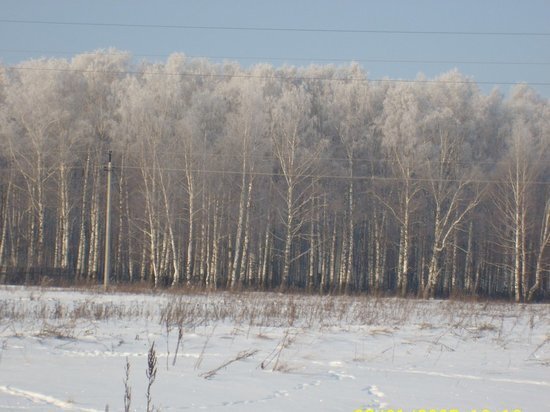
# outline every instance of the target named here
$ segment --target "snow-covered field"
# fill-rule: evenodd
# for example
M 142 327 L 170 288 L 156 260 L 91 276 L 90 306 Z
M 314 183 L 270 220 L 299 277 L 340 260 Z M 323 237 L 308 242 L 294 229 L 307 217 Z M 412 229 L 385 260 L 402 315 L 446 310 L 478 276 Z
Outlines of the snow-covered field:
M 340 411 L 401 409 L 405 412 L 424 409 L 469 411 L 473 410 L 539 412 L 550 411 L 550 304 L 526 305 L 340 297 L 321 297 L 254 293 L 244 294 L 219 293 L 195 295 L 104 293 L 33 288 L 1 287 L 0 292 L 0 410 L 33 410 L 124 411 L 126 362 L 130 365 L 128 386 L 131 390 L 131 410 L 145 410 L 148 354 L 153 341 L 157 359 L 156 378 L 151 387 L 151 401 L 158 410 L 267 411 Z

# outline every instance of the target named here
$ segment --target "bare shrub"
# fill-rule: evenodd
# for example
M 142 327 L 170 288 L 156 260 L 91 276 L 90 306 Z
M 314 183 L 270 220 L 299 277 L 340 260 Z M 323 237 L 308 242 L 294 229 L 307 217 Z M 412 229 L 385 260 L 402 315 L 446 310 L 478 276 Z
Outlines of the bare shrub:
M 281 371 L 288 368 L 282 368 L 280 363 L 281 355 L 284 349 L 288 347 L 293 343 L 293 339 L 290 335 L 290 329 L 287 328 L 282 338 L 277 345 L 273 351 L 262 361 L 260 365 L 261 369 L 265 369 L 272 363 L 274 363 L 272 370 L 275 371 Z
M 150 347 L 148 353 L 148 360 L 146 372 L 146 376 L 148 381 L 146 394 L 146 398 L 147 402 L 146 409 L 147 412 L 152 412 L 154 409 L 152 402 L 151 389 L 154 382 L 156 378 L 157 370 L 157 357 L 155 349 L 155 342 L 153 342 Z
M 68 339 L 75 339 L 75 329 L 76 325 L 73 323 L 67 323 L 56 325 L 50 324 L 44 321 L 40 330 L 36 336 L 43 338 Z
M 124 378 L 123 380 L 125 392 L 124 390 L 124 411 L 126 412 L 130 412 L 131 408 L 131 398 L 132 400 L 131 392 L 131 388 L 129 383 L 130 369 L 130 365 L 128 357 L 126 357 L 125 372 Z
M 182 341 L 183 335 L 183 326 L 184 325 L 180 324 L 178 326 L 178 336 L 175 350 L 172 366 L 175 366 L 179 349 L 180 346 Z
M 208 336 L 207 336 L 205 341 L 198 358 L 194 366 L 195 370 L 199 369 L 200 366 L 204 357 L 204 354 L 206 350 L 208 344 L 215 331 L 217 326 L 215 324 L 214 326 Z

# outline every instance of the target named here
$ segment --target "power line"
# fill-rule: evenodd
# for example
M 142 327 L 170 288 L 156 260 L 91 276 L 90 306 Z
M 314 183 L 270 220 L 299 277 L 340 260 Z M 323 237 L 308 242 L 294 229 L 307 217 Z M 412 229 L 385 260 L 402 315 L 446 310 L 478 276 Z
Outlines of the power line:
M 442 163 L 454 165 L 496 165 L 503 162 L 498 160 L 477 160 L 450 161 L 428 160 L 421 160 L 414 158 L 409 159 L 416 165 L 433 164 L 440 164 Z M 266 156 L 264 155 L 247 155 L 247 156 L 224 153 L 207 153 L 199 155 L 202 157 L 211 158 L 245 159 L 248 161 L 254 160 L 274 161 L 278 161 L 277 157 L 273 155 Z M 391 158 L 354 157 L 353 157 L 354 164 L 363 162 L 368 163 L 398 164 L 406 162 L 406 160 Z M 323 161 L 347 162 L 349 159 L 346 157 L 330 157 L 320 156 L 315 159 Z M 163 152 L 156 151 L 156 155 L 185 155 L 184 151 L 177 151 Z M 545 165 L 550 163 L 550 159 L 530 160 L 528 164 L 543 164 Z M 113 149 L 112 151 L 116 153 L 124 153 L 123 149 Z
M 384 157 L 375 158 L 369 157 L 353 157 L 354 164 L 362 163 L 381 164 L 399 164 L 404 163 L 408 160 L 413 162 L 415 166 L 433 164 L 466 165 L 476 166 L 479 165 L 497 165 L 506 161 L 506 159 L 496 160 L 461 160 L 443 161 L 430 159 L 422 160 L 414 158 L 404 160 L 400 159 Z M 278 162 L 278 158 L 274 155 L 248 155 L 224 153 L 200 153 L 200 159 L 232 159 L 252 161 L 256 160 L 268 162 Z M 72 149 L 66 152 L 56 149 L 52 150 L 48 149 L 46 154 L 51 155 L 55 154 L 59 155 L 68 153 L 77 154 L 93 155 L 98 153 L 82 149 L 78 150 Z M 348 157 L 341 157 L 319 156 L 316 160 L 331 162 L 348 162 Z M 185 155 L 185 151 L 172 150 L 174 151 L 154 151 L 153 154 L 165 156 Z M 109 150 L 114 153 L 127 154 L 139 157 L 141 152 L 129 152 L 122 149 L 114 148 Z M 530 165 L 537 164 L 545 165 L 550 164 L 550 159 L 544 159 L 532 160 L 528 161 Z M 36 151 L 28 150 L 17 151 L 15 155 L 33 155 L 37 153 Z M 81 169 L 83 166 L 63 166 L 67 169 L 70 168 Z M 7 160 L 14 159 L 11 156 Z M 175 160 L 183 160 L 183 158 L 179 159 Z
M 395 58 L 397 59 L 379 58 L 330 58 L 300 57 L 266 56 L 210 55 L 190 55 L 184 54 L 185 58 L 200 59 L 250 60 L 269 61 L 289 61 L 318 62 L 331 63 L 329 62 L 349 63 L 353 62 L 364 63 L 435 64 L 452 64 L 475 65 L 518 65 L 535 66 L 539 65 L 544 66 L 550 65 L 550 62 L 544 61 L 526 61 L 504 60 L 461 60 L 413 59 Z M 168 57 L 172 54 L 137 53 L 100 51 L 100 52 L 89 51 L 91 52 L 52 50 L 30 49 L 0 49 L 0 53 L 35 54 L 47 54 L 71 56 L 84 55 L 93 54 L 113 56 L 130 54 L 133 57 Z
M 483 81 L 465 80 L 461 81 L 439 80 L 400 79 L 380 78 L 369 79 L 365 77 L 332 77 L 281 75 L 274 74 L 274 76 L 247 74 L 207 73 L 185 72 L 152 72 L 133 70 L 102 70 L 42 67 L 14 66 L 6 66 L 7 69 L 23 71 L 66 72 L 106 74 L 121 75 L 130 75 L 176 76 L 187 77 L 216 78 L 239 78 L 262 79 L 280 80 L 323 81 L 335 81 L 340 82 L 353 81 L 362 82 L 393 83 L 437 84 L 462 84 L 495 85 L 506 85 L 510 86 L 523 84 L 527 84 L 533 86 L 550 86 L 550 82 L 536 82 L 508 81 Z
M 334 175 L 324 174 L 308 174 L 294 175 L 288 174 L 289 177 L 308 179 L 318 179 L 322 180 L 329 179 L 339 180 L 376 181 L 394 181 L 401 182 L 405 180 L 401 177 L 381 176 L 374 176 L 376 175 L 364 176 Z M 242 171 L 212 170 L 206 169 L 165 168 L 157 167 L 125 166 L 126 169 L 152 170 L 157 171 L 180 172 L 206 173 L 217 174 L 242 175 Z M 494 183 L 505 183 L 505 181 L 493 179 L 453 179 L 431 178 L 416 178 L 412 177 L 407 179 L 408 181 L 425 182 L 473 183 L 483 183 L 487 184 Z M 247 175 L 257 176 L 278 177 L 284 178 L 286 174 L 271 172 L 248 171 Z M 550 181 L 525 181 L 524 184 L 545 185 L 550 185 Z
M 429 160 L 421 160 L 413 158 L 408 160 L 417 166 L 422 165 L 437 164 L 460 165 L 464 166 L 495 165 L 503 163 L 507 159 L 497 160 L 471 160 L 451 161 Z M 235 154 L 221 153 L 208 153 L 204 154 L 200 154 L 200 159 L 227 159 L 246 160 L 250 162 L 254 160 L 268 162 L 278 162 L 279 160 L 276 156 L 272 155 L 267 156 L 263 155 L 250 155 L 244 156 Z M 379 164 L 399 164 L 407 162 L 407 160 L 390 158 L 353 157 L 353 161 L 356 166 L 362 163 Z M 315 159 L 327 162 L 343 162 L 347 163 L 349 159 L 346 157 L 332 157 L 320 156 Z M 172 155 L 184 155 L 186 152 L 174 150 L 176 151 L 155 151 L 154 154 L 163 156 Z M 529 165 L 538 164 L 546 165 L 550 163 L 550 159 L 529 160 Z M 85 150 L 70 150 L 70 154 L 89 154 L 93 155 L 95 152 L 90 153 Z M 34 155 L 37 151 L 18 151 L 16 155 Z M 67 152 L 63 152 L 59 150 L 48 150 L 47 155 L 60 154 L 67 154 Z M 112 149 L 112 153 L 126 153 L 121 149 Z M 65 166 L 65 169 L 73 168 L 81 170 L 82 166 Z M 138 157 L 135 152 L 132 152 L 133 157 Z M 176 158 L 176 160 L 183 160 L 183 158 Z M 54 167 L 45 169 L 56 169 Z
M 295 178 L 325 180 L 343 180 L 366 181 L 384 181 L 401 182 L 405 180 L 403 177 L 367 175 L 357 175 L 353 176 L 345 175 L 317 174 L 309 174 L 291 175 L 287 175 Z M 135 166 L 125 165 L 122 169 L 129 170 L 147 170 L 169 172 L 177 172 L 196 173 L 220 175 L 242 175 L 242 171 L 230 170 L 216 170 L 200 168 L 191 168 L 187 169 L 183 168 L 154 167 L 146 166 Z M 425 178 L 412 177 L 405 179 L 408 181 L 429 183 L 434 182 L 461 183 L 473 184 L 477 183 L 484 184 L 502 184 L 507 182 L 506 180 L 488 179 L 453 179 L 433 178 L 427 177 Z M 271 172 L 249 171 L 245 175 L 250 176 L 277 177 L 284 178 L 286 174 Z M 530 185 L 550 185 L 550 181 L 524 181 L 523 184 Z M 73 167 L 64 167 L 64 170 L 84 170 L 84 166 L 75 166 Z M 61 167 L 53 167 L 51 168 L 42 168 L 40 169 L 51 171 L 58 171 L 62 169 Z M 0 168 L 0 170 L 5 170 L 20 171 L 17 168 Z
M 116 23 L 96 22 L 62 21 L 31 20 L 19 19 L 0 19 L 0 23 L 23 24 L 70 26 L 107 27 L 134 28 L 165 29 L 202 30 L 229 31 L 277 32 L 329 33 L 354 34 L 374 34 L 393 35 L 397 34 L 414 35 L 440 35 L 465 36 L 550 36 L 550 32 L 542 32 L 520 31 L 516 32 L 502 31 L 469 31 L 417 30 L 397 30 L 375 29 L 355 29 L 331 28 L 278 27 L 242 26 L 193 25 L 148 24 L 126 23 Z

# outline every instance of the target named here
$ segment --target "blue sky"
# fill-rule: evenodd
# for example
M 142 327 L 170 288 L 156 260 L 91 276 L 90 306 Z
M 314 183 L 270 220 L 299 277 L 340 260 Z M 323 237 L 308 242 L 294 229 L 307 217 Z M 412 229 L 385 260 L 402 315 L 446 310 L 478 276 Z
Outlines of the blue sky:
M 303 65 L 314 63 L 327 64 L 326 60 L 360 60 L 372 79 L 386 77 L 412 79 L 420 72 L 431 77 L 456 67 L 479 82 L 509 82 L 550 83 L 550 36 L 454 35 L 221 30 L 144 27 L 57 25 L 6 22 L 5 20 L 28 20 L 128 24 L 341 29 L 366 30 L 492 32 L 550 32 L 550 0 L 460 0 L 409 0 L 279 0 L 275 1 L 249 0 L 182 0 L 178 1 L 84 0 L 0 0 L 0 33 L 0 61 L 5 65 L 11 65 L 32 57 L 48 56 L 67 57 L 75 53 L 111 47 L 131 52 L 150 60 L 161 60 L 173 52 L 183 52 L 187 55 L 230 58 L 246 66 L 262 61 L 278 65 L 284 64 Z M 550 86 L 532 86 L 546 97 L 550 97 Z M 487 61 L 513 63 L 548 63 L 544 64 L 478 64 Z M 491 90 L 492 85 L 482 85 L 485 91 Z M 466 61 L 479 62 L 475 64 L 459 63 Z M 433 63 L 433 61 L 451 61 L 447 63 Z M 500 86 L 505 92 L 508 86 Z

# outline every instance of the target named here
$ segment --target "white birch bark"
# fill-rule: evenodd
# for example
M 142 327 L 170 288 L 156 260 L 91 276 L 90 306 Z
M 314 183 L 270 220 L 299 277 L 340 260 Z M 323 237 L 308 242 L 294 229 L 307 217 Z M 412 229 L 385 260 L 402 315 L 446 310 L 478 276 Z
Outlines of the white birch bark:
M 546 204 L 541 226 L 541 231 L 540 242 L 537 257 L 537 261 L 535 271 L 535 282 L 529 290 L 527 300 L 531 301 L 542 291 L 544 268 L 544 259 L 546 251 L 550 246 L 550 200 L 548 200 Z
M 8 217 L 10 206 L 10 201 L 12 186 L 12 174 L 10 173 L 8 180 L 7 187 L 5 192 L 2 207 L 1 209 L 2 213 L 1 217 L 0 246 L 0 272 L 4 271 L 6 266 L 4 256 L 5 252 L 5 248 L 7 237 Z
M 473 272 L 473 221 L 470 221 L 469 225 L 468 234 L 468 240 L 465 259 L 464 268 L 464 288 L 467 293 L 472 294 L 473 292 L 473 285 L 474 281 Z
M 307 291 L 311 292 L 314 288 L 317 276 L 316 271 L 316 265 L 317 257 L 316 255 L 318 251 L 317 242 L 318 244 L 317 235 L 317 229 L 318 225 L 316 221 L 317 210 L 316 203 L 313 199 L 310 212 L 310 223 L 309 242 L 310 242 L 308 258 L 308 267 L 307 282 L 306 287 Z
M 64 269 L 68 269 L 69 251 L 69 236 L 70 232 L 69 219 L 69 197 L 67 181 L 68 178 L 65 164 L 61 162 L 59 171 L 60 177 L 59 191 L 60 191 L 59 217 L 60 241 L 60 248 L 59 253 L 60 257 L 59 262 L 60 268 Z
M 36 263 L 37 267 L 42 267 L 44 254 L 44 224 L 45 210 L 43 196 L 43 169 L 44 167 L 42 159 L 42 154 L 38 151 L 37 172 L 36 195 L 37 219 L 36 226 L 37 226 L 36 259 Z
M 167 234 L 166 238 L 170 248 L 169 255 L 172 268 L 171 284 L 174 286 L 178 284 L 180 280 L 180 271 L 178 263 L 178 254 L 173 227 L 173 220 L 172 212 L 168 196 L 167 183 L 166 185 L 163 175 L 163 171 L 159 169 L 159 181 L 161 189 L 165 216 L 166 218 Z M 170 264 L 167 262 L 166 267 Z
M 329 285 L 329 290 L 332 290 L 336 288 L 336 259 L 337 237 L 337 232 L 336 215 L 333 222 L 333 228 L 330 245 L 329 270 L 329 277 L 328 281 Z
M 449 238 L 464 220 L 467 215 L 478 205 L 482 193 L 467 174 L 463 172 L 463 176 L 458 175 L 459 171 L 453 170 L 458 166 L 456 152 L 459 148 L 459 137 L 451 141 L 450 130 L 438 128 L 438 144 L 439 156 L 437 160 L 437 166 L 434 171 L 429 162 L 429 166 L 432 173 L 429 184 L 435 210 L 434 214 L 432 251 L 428 268 L 428 279 L 423 291 L 424 298 L 434 298 L 441 274 L 440 259 L 449 242 Z M 469 194 L 467 189 L 471 189 Z
M 192 276 L 194 253 L 194 232 L 195 224 L 194 226 L 195 204 L 195 195 L 194 178 L 192 175 L 192 171 L 188 168 L 186 172 L 188 197 L 188 228 L 187 249 L 185 273 L 185 281 L 187 286 L 190 286 L 192 282 Z
M 271 288 L 271 283 L 268 275 L 269 267 L 271 259 L 271 233 L 271 209 L 268 209 L 268 213 L 267 220 L 263 242 L 263 250 L 261 262 L 261 269 L 260 284 L 262 289 Z
M 213 223 L 212 238 L 212 247 L 211 262 L 209 266 L 209 274 L 207 283 L 207 287 L 211 289 L 216 289 L 218 284 L 219 256 L 219 201 L 216 199 L 215 203 Z
M 88 279 L 96 280 L 99 264 L 99 244 L 100 240 L 99 227 L 99 184 L 100 180 L 99 175 L 99 168 L 96 168 L 94 175 L 92 193 L 90 215 L 90 244 L 88 252 L 88 262 L 87 267 Z
M 249 262 L 249 255 L 250 233 L 250 212 L 252 204 L 253 177 L 253 176 L 250 177 L 247 190 L 247 197 L 245 211 L 245 220 L 244 235 L 242 251 L 242 257 L 239 277 L 241 280 L 245 278 L 245 273 L 250 270 L 250 266 L 246 267 Z M 248 280 L 250 284 L 250 279 L 248 279 Z
M 241 263 L 241 249 L 243 228 L 243 224 L 245 217 L 245 207 L 247 195 L 246 194 L 247 189 L 246 178 L 246 164 L 247 159 L 246 152 L 243 156 L 242 166 L 241 189 L 239 204 L 239 208 L 235 238 L 233 252 L 233 261 L 231 267 L 229 287 L 234 290 L 238 285 L 239 281 L 237 277 L 239 272 L 239 267 Z
M 142 174 L 145 192 L 145 205 L 147 216 L 148 227 L 147 231 L 149 247 L 149 264 L 151 269 L 152 281 L 154 287 L 158 287 L 159 277 L 159 271 L 158 252 L 159 254 L 158 237 L 159 237 L 157 228 L 156 209 L 153 203 L 156 195 L 155 165 L 149 169 L 145 167 L 145 156 L 143 153 L 143 163 Z
M 348 293 L 353 282 L 354 264 L 354 244 L 355 246 L 354 237 L 355 228 L 354 217 L 355 212 L 354 201 L 354 193 L 353 170 L 353 159 L 351 156 L 349 160 L 349 165 L 351 177 L 348 188 L 348 251 L 346 267 L 345 278 L 344 292 Z
M 88 187 L 90 164 L 90 150 L 88 150 L 85 164 L 83 174 L 81 205 L 79 235 L 77 255 L 76 270 L 77 277 L 79 278 L 85 273 L 86 269 L 85 265 L 86 261 L 86 251 L 88 243 L 86 236 L 86 226 L 88 206 Z
M 342 221 L 342 244 L 340 256 L 338 260 L 339 265 L 338 278 L 338 289 L 340 293 L 344 293 L 346 286 L 345 286 L 347 271 L 347 267 L 348 259 L 347 261 L 348 251 L 348 241 L 349 237 L 347 235 L 346 214 L 344 214 Z

